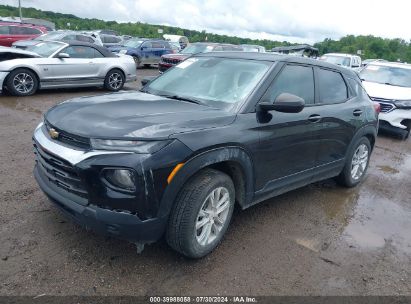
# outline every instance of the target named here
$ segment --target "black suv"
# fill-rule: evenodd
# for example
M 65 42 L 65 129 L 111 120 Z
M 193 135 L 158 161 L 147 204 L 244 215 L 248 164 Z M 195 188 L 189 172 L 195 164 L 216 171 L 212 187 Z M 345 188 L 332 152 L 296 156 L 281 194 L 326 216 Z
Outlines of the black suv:
M 64 102 L 50 109 L 35 131 L 33 139 L 36 158 L 35 177 L 41 188 L 62 211 L 81 225 L 104 234 L 128 240 L 139 245 L 154 242 L 165 234 L 168 244 L 183 255 L 194 258 L 205 256 L 217 246 L 228 228 L 235 206 L 244 209 L 276 195 L 327 178 L 335 177 L 345 186 L 352 187 L 363 181 L 377 133 L 378 114 L 356 74 L 350 70 L 323 62 L 296 57 L 257 53 L 227 53 L 204 53 L 192 57 L 150 82 L 140 91 L 79 98 Z

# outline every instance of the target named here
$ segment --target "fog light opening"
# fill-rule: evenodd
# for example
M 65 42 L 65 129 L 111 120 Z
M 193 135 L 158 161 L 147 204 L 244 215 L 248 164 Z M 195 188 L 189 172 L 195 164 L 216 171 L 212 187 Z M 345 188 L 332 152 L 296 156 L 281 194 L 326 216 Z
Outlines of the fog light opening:
M 125 189 L 126 190 L 131 191 L 135 191 L 136 190 L 135 181 L 135 175 L 133 171 L 132 170 L 124 169 L 106 169 L 105 172 L 104 176 L 108 183 L 117 188 Z

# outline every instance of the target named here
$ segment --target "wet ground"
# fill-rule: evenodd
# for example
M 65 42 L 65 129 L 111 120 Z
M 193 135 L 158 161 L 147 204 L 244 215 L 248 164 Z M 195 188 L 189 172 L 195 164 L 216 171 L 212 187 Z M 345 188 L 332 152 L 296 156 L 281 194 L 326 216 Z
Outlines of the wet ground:
M 31 135 L 43 112 L 56 103 L 75 96 L 101 94 L 103 90 L 84 89 L 74 90 L 44 91 L 26 99 L 0 95 L 0 295 L 162 295 L 166 294 L 195 295 L 236 295 L 241 294 L 264 295 L 411 295 L 411 140 L 404 141 L 388 136 L 380 136 L 377 141 L 367 178 L 362 185 L 354 189 L 341 188 L 331 180 L 317 183 L 264 202 L 245 211 L 237 211 L 224 242 L 209 257 L 196 261 L 188 260 L 171 251 L 164 242 L 150 245 L 138 256 L 134 246 L 122 241 L 102 237 L 86 231 L 67 220 L 50 204 L 37 186 L 32 175 L 34 160 L 31 145 Z M 156 75 L 156 68 L 139 70 L 139 75 Z M 131 83 L 125 88 L 129 90 L 138 88 L 138 83 Z

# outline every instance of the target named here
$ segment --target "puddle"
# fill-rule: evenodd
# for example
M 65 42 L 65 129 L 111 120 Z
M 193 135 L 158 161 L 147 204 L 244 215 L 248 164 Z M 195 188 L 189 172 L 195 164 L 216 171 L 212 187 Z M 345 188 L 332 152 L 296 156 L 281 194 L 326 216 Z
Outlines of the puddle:
M 43 112 L 30 106 L 24 103 L 24 101 L 20 101 L 18 100 L 22 98 L 7 96 L 8 97 L 3 96 L 0 100 L 0 106 L 3 106 L 14 110 L 18 110 L 22 111 L 35 113 L 40 114 Z
M 343 236 L 348 242 L 356 247 L 370 249 L 379 249 L 387 246 L 391 246 L 402 252 L 411 253 L 411 206 L 403 206 L 391 200 L 380 196 L 360 195 L 348 224 L 343 231 Z
M 389 166 L 383 165 L 385 166 L 377 166 L 377 168 L 385 173 L 394 174 L 396 174 L 400 172 L 400 171 L 396 169 Z

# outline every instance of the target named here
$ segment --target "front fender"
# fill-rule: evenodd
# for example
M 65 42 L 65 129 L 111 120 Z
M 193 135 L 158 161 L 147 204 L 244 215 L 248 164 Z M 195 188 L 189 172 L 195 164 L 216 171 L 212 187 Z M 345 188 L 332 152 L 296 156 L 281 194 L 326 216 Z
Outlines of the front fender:
M 168 216 L 174 204 L 176 198 L 180 190 L 189 179 L 202 169 L 206 167 L 227 161 L 234 162 L 240 166 L 243 174 L 245 186 L 245 196 L 243 204 L 246 205 L 250 204 L 253 198 L 254 192 L 254 171 L 251 159 L 247 153 L 243 148 L 235 146 L 228 147 L 221 147 L 206 151 L 196 155 L 185 162 L 182 168 L 180 169 L 166 189 L 162 198 L 159 210 L 159 217 Z

